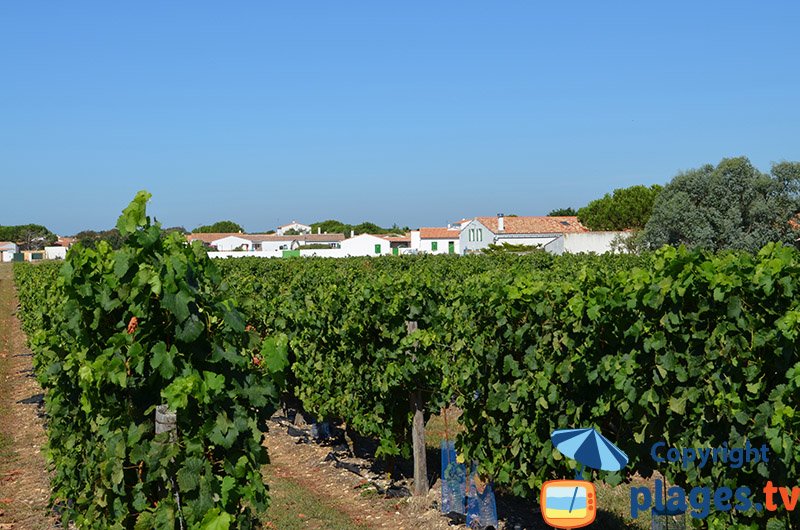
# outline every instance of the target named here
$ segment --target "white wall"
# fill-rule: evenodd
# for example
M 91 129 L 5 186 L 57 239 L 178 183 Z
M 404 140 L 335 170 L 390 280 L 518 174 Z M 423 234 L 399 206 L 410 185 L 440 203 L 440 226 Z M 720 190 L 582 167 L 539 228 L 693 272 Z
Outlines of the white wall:
M 513 237 L 510 235 L 505 235 L 501 234 L 496 236 L 495 240 L 498 245 L 505 243 L 512 245 L 525 245 L 544 248 L 548 250 L 563 236 L 560 234 L 548 234 L 539 236 L 519 237 Z
M 343 249 L 339 248 L 332 248 L 328 249 L 300 249 L 300 257 L 325 257 L 334 258 L 347 257 L 346 253 Z
M 344 255 L 351 256 L 371 256 L 391 254 L 391 246 L 388 240 L 367 234 L 364 234 L 343 240 L 340 244 L 340 250 L 344 251 Z M 375 245 L 380 245 L 380 253 L 376 254 L 375 249 Z
M 454 242 L 454 254 L 460 254 L 460 241 L 451 239 L 422 239 L 420 245 L 419 250 L 426 253 L 433 254 L 449 254 L 449 243 Z M 437 243 L 437 250 L 433 251 L 433 242 Z
M 276 251 L 286 249 L 291 249 L 292 241 L 263 241 L 260 243 L 261 251 Z
M 273 258 L 278 257 L 282 257 L 283 251 L 279 250 L 275 250 L 273 251 L 210 251 L 207 253 L 210 258 L 226 258 L 251 257 Z
M 421 239 L 419 230 L 412 230 L 410 233 L 410 248 L 419 252 L 420 248 Z
M 46 246 L 44 250 L 45 250 L 45 258 L 49 260 L 58 259 L 66 259 L 67 248 L 59 246 Z
M 564 235 L 564 252 L 573 253 L 585 252 L 604 253 L 612 251 L 611 243 L 617 238 L 623 238 L 630 237 L 631 232 L 602 231 L 604 232 L 594 232 L 570 233 Z
M 253 250 L 253 245 L 251 241 L 237 236 L 227 236 L 225 237 L 211 242 L 211 246 L 216 247 L 217 251 L 223 252 L 236 250 L 242 248 L 246 250 Z

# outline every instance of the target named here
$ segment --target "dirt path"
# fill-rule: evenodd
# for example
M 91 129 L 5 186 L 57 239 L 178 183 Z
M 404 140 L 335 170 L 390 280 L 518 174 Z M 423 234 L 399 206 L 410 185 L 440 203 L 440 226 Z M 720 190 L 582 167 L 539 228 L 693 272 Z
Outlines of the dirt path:
M 367 469 L 357 469 L 365 476 L 360 476 L 352 471 L 336 466 L 331 454 L 334 448 L 313 443 L 297 443 L 305 438 L 286 434 L 290 428 L 284 418 L 276 416 L 270 424 L 266 440 L 271 462 L 272 474 L 292 481 L 322 497 L 336 509 L 348 515 L 355 524 L 365 528 L 402 530 L 423 529 L 437 530 L 451 528 L 449 520 L 441 515 L 437 508 L 439 501 L 436 488 L 425 498 L 406 497 L 387 498 L 365 479 L 374 477 Z
M 39 415 L 42 391 L 32 374 L 31 353 L 26 346 L 26 338 L 14 313 L 17 302 L 11 263 L 0 264 L 0 529 L 26 530 L 54 529 L 56 520 L 48 516 L 49 481 L 41 449 L 46 440 L 42 419 Z

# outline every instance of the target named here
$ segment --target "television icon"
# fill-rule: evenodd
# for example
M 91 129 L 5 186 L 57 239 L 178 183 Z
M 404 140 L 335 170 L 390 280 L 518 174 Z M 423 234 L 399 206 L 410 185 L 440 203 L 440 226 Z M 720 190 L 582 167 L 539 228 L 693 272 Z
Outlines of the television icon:
M 544 521 L 551 526 L 562 529 L 572 529 L 587 526 L 595 520 L 596 514 L 596 492 L 594 484 L 588 481 L 578 480 L 554 480 L 543 483 L 540 501 L 541 511 Z

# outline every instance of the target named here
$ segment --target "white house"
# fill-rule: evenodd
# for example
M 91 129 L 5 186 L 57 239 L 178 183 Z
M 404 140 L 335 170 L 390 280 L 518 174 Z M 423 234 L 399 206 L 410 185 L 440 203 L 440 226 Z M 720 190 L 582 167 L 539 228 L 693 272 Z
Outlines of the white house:
M 391 246 L 391 242 L 385 238 L 369 234 L 362 234 L 341 241 L 340 248 L 343 254 L 349 256 L 376 256 L 390 254 L 392 253 Z
M 294 220 L 290 223 L 285 225 L 279 226 L 276 230 L 276 235 L 286 235 L 286 232 L 291 231 L 295 232 L 298 234 L 309 234 L 313 228 L 311 226 L 303 224 Z
M 314 234 L 306 233 L 308 234 L 288 235 L 259 235 L 243 236 L 250 238 L 253 242 L 256 250 L 293 250 L 310 245 L 318 246 L 323 245 L 332 248 L 337 248 L 340 243 L 345 239 L 344 235 L 340 233 L 332 234 Z
M 566 234 L 580 234 L 590 232 L 587 228 L 582 225 L 575 216 L 552 217 L 548 216 L 513 216 L 507 217 L 499 214 L 493 217 L 477 217 L 462 226 L 459 240 L 461 249 L 466 253 L 484 250 L 491 244 L 501 244 L 524 245 L 542 248 L 552 253 L 559 254 L 565 251 L 564 243 Z
M 306 245 L 327 245 L 334 248 L 344 239 L 344 235 L 340 233 L 332 234 L 310 234 L 288 235 L 281 236 L 272 234 L 213 233 L 197 233 L 187 235 L 188 242 L 200 241 L 211 250 L 225 253 L 235 251 L 266 251 L 293 250 Z
M 8 262 L 12 261 L 15 253 L 18 252 L 18 246 L 14 242 L 2 241 L 0 244 L 0 262 Z
M 57 246 L 63 247 L 68 249 L 76 242 L 76 238 L 73 237 L 59 236 L 55 244 Z
M 438 254 L 461 254 L 460 231 L 458 228 L 435 227 L 424 227 L 411 232 L 411 248 L 423 253 Z
M 200 241 L 203 245 L 207 246 L 211 246 L 212 243 L 230 236 L 242 237 L 244 235 L 240 233 L 192 233 L 185 236 L 190 243 L 194 241 Z
M 45 246 L 44 250 L 45 252 L 45 259 L 51 260 L 60 259 L 66 259 L 67 248 L 63 246 Z
M 241 250 L 248 251 L 255 250 L 254 245 L 251 239 L 244 235 L 230 235 L 210 242 L 210 246 L 221 252 Z
M 382 238 L 389 241 L 392 255 L 397 255 L 406 254 L 410 250 L 411 238 L 409 234 L 400 236 L 394 235 L 381 235 Z

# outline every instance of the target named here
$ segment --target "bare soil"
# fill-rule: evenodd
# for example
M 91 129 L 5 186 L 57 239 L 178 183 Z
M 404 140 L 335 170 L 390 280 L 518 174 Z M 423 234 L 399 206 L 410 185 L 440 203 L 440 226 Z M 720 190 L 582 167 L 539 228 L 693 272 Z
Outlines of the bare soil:
M 11 263 L 0 264 L 0 529 L 35 530 L 56 528 L 56 520 L 48 509 L 49 489 L 49 479 L 42 450 L 46 441 L 42 413 L 42 390 L 33 376 L 31 352 L 26 345 L 26 338 L 15 315 L 17 300 Z
M 387 473 L 386 465 L 376 461 L 368 440 L 350 439 L 340 427 L 331 427 L 332 438 L 327 441 L 313 440 L 309 426 L 301 418 L 293 423 L 281 411 L 272 417 L 265 442 L 271 459 L 271 474 L 294 482 L 328 502 L 337 510 L 348 515 L 356 526 L 379 529 L 442 529 L 466 528 L 463 517 L 447 516 L 441 513 L 440 453 L 437 448 L 428 446 L 428 475 L 431 485 L 430 493 L 424 497 L 410 497 L 413 486 L 410 462 L 397 461 L 392 474 Z M 495 491 L 499 530 L 544 530 L 552 528 L 543 522 L 537 500 L 524 499 Z M 627 516 L 629 485 L 613 487 L 598 482 L 598 492 L 604 503 L 593 526 L 610 530 L 644 527 L 645 521 L 632 521 Z M 637 485 L 652 485 L 650 481 L 634 478 Z M 431 421 L 435 438 L 437 419 Z
M 438 512 L 437 488 L 433 488 L 427 497 L 406 496 L 404 481 L 390 482 L 384 473 L 376 470 L 373 461 L 353 456 L 350 447 L 345 448 L 342 444 L 319 444 L 311 441 L 308 428 L 295 426 L 282 416 L 276 415 L 270 423 L 266 441 L 269 452 L 273 474 L 293 481 L 327 500 L 338 510 L 348 515 L 356 525 L 376 529 L 410 530 L 423 528 L 432 530 L 451 528 L 449 520 Z

